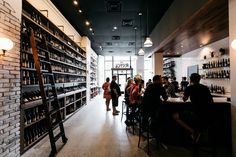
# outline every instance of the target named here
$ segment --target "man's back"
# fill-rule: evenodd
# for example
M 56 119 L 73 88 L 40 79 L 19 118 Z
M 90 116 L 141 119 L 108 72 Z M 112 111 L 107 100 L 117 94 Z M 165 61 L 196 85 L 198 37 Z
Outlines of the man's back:
M 185 91 L 184 94 L 185 96 L 189 96 L 194 108 L 194 112 L 196 112 L 196 114 L 203 114 L 208 112 L 209 108 L 209 107 L 212 103 L 213 102 L 212 95 L 211 95 L 209 90 L 208 87 L 201 84 L 193 84 L 195 85 L 188 86 Z

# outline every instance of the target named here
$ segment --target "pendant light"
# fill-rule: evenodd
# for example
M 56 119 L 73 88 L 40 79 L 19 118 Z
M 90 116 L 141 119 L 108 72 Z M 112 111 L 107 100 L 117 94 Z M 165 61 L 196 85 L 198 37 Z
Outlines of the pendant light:
M 141 46 L 138 52 L 139 57 L 140 56 L 143 56 L 145 53 L 142 47 L 142 29 L 141 18 L 142 14 L 141 11 L 138 15 L 140 16 L 140 34 Z
M 144 47 L 151 47 L 153 44 L 151 39 L 148 35 L 149 33 L 148 28 L 149 30 L 148 26 L 149 27 L 148 23 L 149 25 L 148 18 L 148 8 L 149 2 L 147 5 L 147 34 L 145 35 L 147 35 L 146 39 L 144 43 Z

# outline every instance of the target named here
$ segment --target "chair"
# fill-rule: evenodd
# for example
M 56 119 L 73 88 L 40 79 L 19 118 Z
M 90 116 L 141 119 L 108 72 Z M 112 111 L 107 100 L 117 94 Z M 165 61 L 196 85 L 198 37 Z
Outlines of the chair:
M 150 153 L 150 139 L 153 138 L 150 133 L 151 117 L 147 118 L 148 122 L 147 125 L 144 125 L 143 118 L 140 116 L 139 134 L 138 147 L 140 148 L 141 137 L 145 137 L 147 140 L 147 144 L 148 156 Z
M 214 127 L 215 123 L 213 123 L 209 125 L 206 128 L 202 129 L 199 133 L 199 139 L 197 139 L 197 140 L 193 142 L 193 157 L 197 157 L 198 156 L 200 151 L 205 152 L 210 154 L 214 157 L 216 157 L 216 141 L 213 141 L 217 139 L 218 138 L 213 136 Z
M 121 118 L 121 122 L 123 118 L 124 117 L 122 116 L 127 114 L 127 111 L 123 109 L 126 109 L 127 105 L 126 100 L 123 100 L 122 103 Z

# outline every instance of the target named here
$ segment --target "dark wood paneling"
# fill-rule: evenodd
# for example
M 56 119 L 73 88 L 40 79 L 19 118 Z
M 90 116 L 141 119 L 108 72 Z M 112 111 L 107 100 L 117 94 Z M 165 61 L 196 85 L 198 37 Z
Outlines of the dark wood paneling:
M 158 52 L 163 52 L 165 56 L 174 56 L 183 54 L 191 51 L 196 49 L 200 47 L 214 42 L 223 38 L 228 37 L 229 33 L 228 24 L 228 0 L 211 0 L 207 3 L 199 10 L 193 15 L 183 24 L 174 32 L 167 37 L 160 45 Z

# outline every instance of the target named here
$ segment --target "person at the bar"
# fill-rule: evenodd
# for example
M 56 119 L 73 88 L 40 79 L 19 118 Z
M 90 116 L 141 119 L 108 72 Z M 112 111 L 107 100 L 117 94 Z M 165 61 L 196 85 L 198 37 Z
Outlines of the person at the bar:
M 210 107 L 213 103 L 213 99 L 209 89 L 208 87 L 200 83 L 200 75 L 196 73 L 192 73 L 190 77 L 190 86 L 187 87 L 184 92 L 183 101 L 187 101 L 190 97 L 191 104 L 192 102 L 193 107 L 192 111 L 186 114 L 186 112 L 177 112 L 173 114 L 173 117 L 175 121 L 187 131 L 189 132 L 193 141 L 196 142 L 199 138 L 200 134 L 199 133 L 210 124 L 211 120 L 212 120 Z M 189 120 L 190 118 L 191 122 L 187 123 L 187 118 Z
M 174 85 L 169 82 L 169 78 L 166 76 L 164 76 L 163 79 L 164 88 L 165 88 L 167 93 L 169 97 L 177 97 L 175 93 L 175 89 Z
M 188 82 L 186 77 L 182 77 L 182 82 L 181 80 L 180 87 L 181 85 L 180 91 L 184 91 L 187 87 L 189 84 L 189 82 Z
M 143 98 L 142 113 L 143 121 L 143 125 L 142 123 L 144 130 L 149 124 L 148 119 L 151 118 L 151 128 L 150 128 L 153 135 L 155 137 L 156 137 L 159 141 L 162 135 L 162 134 L 160 129 L 163 127 L 161 127 L 163 120 L 162 122 L 159 118 L 160 106 L 162 103 L 162 102 L 167 100 L 168 98 L 166 91 L 162 84 L 162 77 L 159 75 L 155 75 L 153 78 L 153 83 L 147 86 Z

